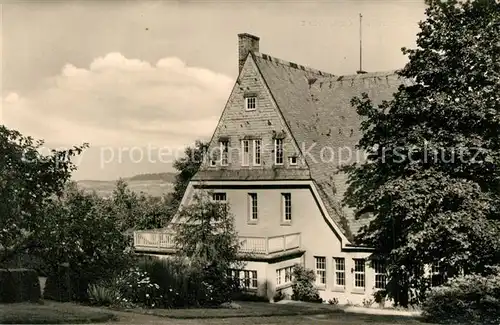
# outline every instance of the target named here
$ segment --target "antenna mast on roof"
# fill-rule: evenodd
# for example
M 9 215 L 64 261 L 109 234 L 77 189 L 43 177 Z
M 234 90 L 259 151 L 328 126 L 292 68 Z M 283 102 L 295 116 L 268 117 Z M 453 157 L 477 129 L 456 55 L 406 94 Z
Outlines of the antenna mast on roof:
M 363 74 L 367 72 L 365 71 L 363 71 L 362 66 L 362 15 L 363 14 L 359 13 L 359 69 L 357 72 L 357 74 Z

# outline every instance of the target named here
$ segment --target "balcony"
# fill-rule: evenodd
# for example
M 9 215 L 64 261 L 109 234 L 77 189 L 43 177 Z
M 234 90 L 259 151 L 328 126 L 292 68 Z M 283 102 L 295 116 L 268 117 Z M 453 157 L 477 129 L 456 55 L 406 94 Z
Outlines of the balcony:
M 254 236 L 239 236 L 240 246 L 240 254 L 244 256 L 267 257 L 286 255 L 292 253 L 299 252 L 301 247 L 301 233 L 292 233 L 283 235 L 266 237 Z M 134 246 L 137 252 L 142 252 L 175 253 L 175 246 L 174 233 L 162 230 L 146 230 L 144 231 L 134 231 Z

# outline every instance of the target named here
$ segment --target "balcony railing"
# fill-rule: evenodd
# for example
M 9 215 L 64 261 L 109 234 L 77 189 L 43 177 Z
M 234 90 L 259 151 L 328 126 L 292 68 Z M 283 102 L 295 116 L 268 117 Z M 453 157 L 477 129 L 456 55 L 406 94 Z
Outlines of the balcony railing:
M 301 238 L 300 233 L 292 233 L 283 235 L 266 237 L 250 236 L 239 236 L 240 246 L 240 253 L 247 254 L 266 255 L 300 249 L 301 245 Z M 175 251 L 175 245 L 174 234 L 175 233 L 155 230 L 148 230 L 144 231 L 134 231 L 134 245 L 137 250 L 147 250 L 170 251 Z

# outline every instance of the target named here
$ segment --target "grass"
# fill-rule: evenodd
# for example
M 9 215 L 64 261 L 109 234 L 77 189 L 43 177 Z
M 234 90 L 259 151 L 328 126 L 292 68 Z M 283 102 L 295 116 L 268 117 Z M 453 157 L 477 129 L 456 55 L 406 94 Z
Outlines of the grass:
M 276 320 L 284 317 L 290 320 L 290 318 L 284 316 L 305 316 L 322 315 L 327 316 L 331 319 L 357 320 L 360 325 L 365 321 L 372 323 L 378 319 L 388 324 L 414 324 L 422 324 L 415 318 L 404 316 L 371 315 L 347 313 L 343 311 L 341 307 L 322 304 L 273 304 L 269 303 L 241 301 L 236 303 L 242 307 L 238 309 L 220 308 L 197 308 L 175 309 L 130 309 L 126 311 L 174 319 L 233 319 L 237 318 L 244 319 L 254 319 L 258 323 L 258 319 L 263 319 L 274 324 Z
M 117 319 L 112 313 L 104 311 L 94 310 L 86 307 L 68 303 L 44 302 L 42 303 L 26 303 L 0 304 L 0 324 L 67 324 L 98 323 Z

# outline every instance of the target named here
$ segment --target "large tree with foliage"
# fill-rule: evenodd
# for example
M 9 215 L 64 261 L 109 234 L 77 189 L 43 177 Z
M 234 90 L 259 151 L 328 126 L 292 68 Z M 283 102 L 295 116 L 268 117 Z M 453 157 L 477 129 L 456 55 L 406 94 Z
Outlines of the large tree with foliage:
M 203 281 L 210 289 L 214 303 L 220 303 L 229 300 L 234 287 L 233 279 L 229 275 L 231 269 L 239 269 L 243 266 L 239 260 L 238 255 L 240 244 L 234 224 L 234 217 L 229 210 L 229 206 L 225 203 L 211 201 L 211 196 L 206 193 L 200 192 L 195 195 L 193 202 L 189 205 L 181 208 L 178 215 L 179 222 L 175 227 L 175 241 L 179 257 L 188 260 L 192 267 L 203 271 Z
M 427 18 L 420 23 L 421 30 L 417 38 L 417 49 L 402 49 L 409 57 L 409 63 L 399 72 L 402 77 L 413 81 L 412 85 L 400 87 L 392 100 L 375 107 L 368 96 L 353 99 L 353 104 L 364 119 L 361 127 L 364 132 L 358 146 L 370 154 L 367 161 L 349 168 L 350 184 L 345 199 L 346 204 L 356 209 L 358 216 L 369 213 L 375 218 L 362 232 L 357 240 L 375 248 L 379 258 L 386 261 L 389 274 L 389 294 L 401 305 L 407 305 L 411 299 L 409 291 L 422 293 L 425 287 L 422 264 L 437 262 L 452 276 L 459 270 L 477 273 L 487 272 L 486 266 L 500 262 L 500 47 L 500 3 L 494 0 L 462 1 L 451 0 L 443 1 L 428 1 Z
M 43 235 L 43 247 L 37 251 L 44 259 L 50 270 L 49 276 L 55 275 L 62 265 L 66 265 L 70 273 L 72 284 L 80 289 L 74 293 L 76 299 L 84 299 L 86 295 L 86 289 L 89 283 L 110 278 L 128 266 L 131 259 L 131 244 L 117 226 L 115 216 L 108 210 L 108 202 L 93 193 L 86 193 L 82 190 L 78 189 L 76 183 L 68 183 L 63 194 L 46 205 L 46 214 L 51 216 L 57 220 L 57 226 Z
M 32 138 L 24 136 L 17 131 L 9 129 L 1 124 L 0 129 L 0 264 L 7 261 L 31 248 L 40 247 L 44 234 L 48 231 L 57 227 L 57 221 L 54 216 L 45 214 L 44 208 L 49 200 L 53 197 L 61 194 L 65 184 L 70 178 L 75 166 L 70 159 L 81 152 L 87 146 L 85 145 L 67 150 L 52 150 L 50 154 L 44 154 L 43 141 L 36 141 Z
M 205 142 L 198 140 L 195 143 L 194 147 L 186 147 L 183 157 L 175 161 L 173 165 L 178 172 L 176 178 L 176 182 L 174 186 L 174 191 L 173 195 L 174 205 L 179 205 L 182 198 L 191 178 L 195 175 L 199 168 L 203 160 L 209 144 Z

